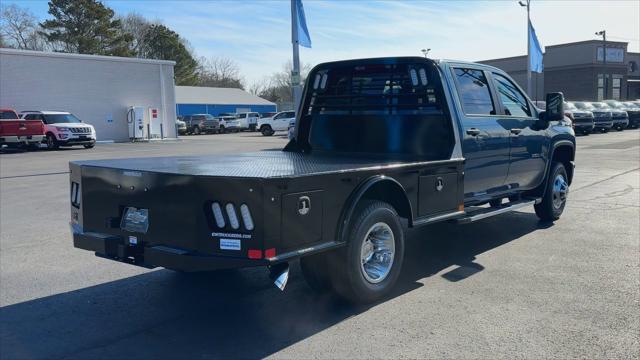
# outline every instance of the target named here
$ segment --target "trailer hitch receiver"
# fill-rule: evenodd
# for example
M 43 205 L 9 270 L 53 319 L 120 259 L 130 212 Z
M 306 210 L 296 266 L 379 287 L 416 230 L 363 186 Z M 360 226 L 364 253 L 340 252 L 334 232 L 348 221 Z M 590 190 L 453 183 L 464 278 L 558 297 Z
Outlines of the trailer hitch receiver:
M 288 280 L 289 274 L 289 263 L 280 263 L 270 267 L 270 277 L 273 282 L 274 280 L 274 285 L 282 291 L 284 291 Z

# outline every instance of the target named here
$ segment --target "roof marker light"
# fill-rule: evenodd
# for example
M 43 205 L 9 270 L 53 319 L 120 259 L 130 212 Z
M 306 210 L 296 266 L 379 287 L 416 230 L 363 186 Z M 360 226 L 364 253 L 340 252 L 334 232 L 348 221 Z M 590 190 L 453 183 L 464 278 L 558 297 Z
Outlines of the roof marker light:
M 239 220 L 238 220 L 234 205 L 230 203 L 226 203 L 226 210 L 228 218 L 230 222 L 231 227 L 236 230 L 239 229 Z
M 251 231 L 254 229 L 254 225 L 252 217 L 249 209 L 247 205 L 245 204 L 240 205 L 240 210 L 244 226 L 246 230 Z
M 211 207 L 214 217 L 216 224 L 219 228 L 224 228 L 225 226 L 225 222 L 220 204 L 218 202 L 214 202 Z

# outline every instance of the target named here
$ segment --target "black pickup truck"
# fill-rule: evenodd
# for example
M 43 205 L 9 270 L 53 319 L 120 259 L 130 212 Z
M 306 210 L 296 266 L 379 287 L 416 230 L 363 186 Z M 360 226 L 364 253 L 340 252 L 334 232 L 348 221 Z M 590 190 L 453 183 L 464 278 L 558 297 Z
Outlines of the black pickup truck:
M 519 86 L 500 69 L 468 62 L 436 61 L 415 56 L 326 62 L 315 67 L 308 76 L 293 137 L 283 150 L 221 156 L 191 156 L 70 162 L 71 217 L 74 245 L 102 257 L 147 267 L 162 267 L 187 272 L 258 266 L 268 267 L 281 290 L 287 282 L 288 263 L 299 258 L 304 277 L 315 290 L 332 290 L 354 302 L 372 302 L 386 295 L 395 284 L 402 266 L 405 246 L 402 217 L 410 228 L 442 221 L 453 221 L 463 224 L 533 205 L 538 216 L 545 221 L 557 220 L 563 212 L 574 170 L 575 140 L 573 129 L 565 124 L 562 93 L 547 94 L 546 111 L 537 110 Z

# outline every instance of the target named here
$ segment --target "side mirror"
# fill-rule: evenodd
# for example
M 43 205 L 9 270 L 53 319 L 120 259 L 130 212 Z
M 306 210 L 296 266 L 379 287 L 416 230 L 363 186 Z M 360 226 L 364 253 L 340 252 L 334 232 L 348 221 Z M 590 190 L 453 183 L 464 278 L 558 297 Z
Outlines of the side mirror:
M 555 93 L 548 93 L 546 96 L 546 107 L 543 120 L 548 121 L 560 121 L 564 119 L 564 98 L 563 93 L 559 92 Z

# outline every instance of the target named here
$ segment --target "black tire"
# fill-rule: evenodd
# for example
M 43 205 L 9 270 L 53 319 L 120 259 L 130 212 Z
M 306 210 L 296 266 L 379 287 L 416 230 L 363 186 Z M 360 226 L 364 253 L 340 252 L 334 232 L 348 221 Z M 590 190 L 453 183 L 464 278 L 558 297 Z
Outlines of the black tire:
M 199 126 L 195 126 L 193 129 L 193 134 L 195 135 L 199 135 L 201 134 L 201 130 L 200 130 Z
M 86 149 L 90 149 L 95 147 L 95 144 L 85 144 L 84 147 Z
M 367 200 L 360 203 L 347 227 L 346 238 L 347 246 L 328 254 L 331 282 L 334 289 L 338 295 L 353 303 L 371 303 L 384 297 L 391 292 L 396 283 L 402 267 L 404 252 L 404 235 L 402 226 L 397 213 L 393 207 L 384 202 Z M 383 233 L 392 233 L 389 244 L 393 243 L 395 249 L 389 269 L 383 277 L 375 282 L 367 279 L 362 261 L 362 254 L 364 242 L 368 240 L 368 236 L 376 226 L 384 226 Z M 369 258 L 373 261 L 373 251 Z M 374 251 L 373 246 L 369 250 Z
M 226 131 L 224 126 L 222 124 L 219 129 L 218 133 L 225 133 Z
M 611 130 L 609 129 L 605 128 L 601 131 L 604 133 L 607 133 Z
M 46 135 L 46 139 L 47 149 L 50 150 L 55 150 L 59 148 L 59 146 L 58 142 L 55 137 L 52 133 L 50 133 Z
M 541 202 L 534 206 L 536 215 L 543 221 L 551 222 L 559 219 L 562 214 L 566 204 L 567 195 L 569 191 L 568 178 L 567 172 L 563 164 L 559 162 L 554 162 L 552 165 L 551 171 L 547 180 L 546 189 Z M 558 177 L 563 177 L 564 185 L 558 182 Z M 560 189 L 565 189 L 563 196 L 562 193 L 564 192 Z M 559 198 L 563 201 L 558 201 Z
M 275 133 L 274 132 L 271 127 L 272 126 L 267 125 L 263 125 L 260 130 L 263 136 L 271 136 Z
M 327 254 L 323 253 L 302 257 L 300 260 L 300 265 L 303 276 L 308 285 L 315 291 L 319 293 L 325 293 L 331 289 L 331 284 L 329 272 L 329 268 L 327 262 Z

